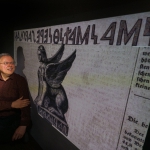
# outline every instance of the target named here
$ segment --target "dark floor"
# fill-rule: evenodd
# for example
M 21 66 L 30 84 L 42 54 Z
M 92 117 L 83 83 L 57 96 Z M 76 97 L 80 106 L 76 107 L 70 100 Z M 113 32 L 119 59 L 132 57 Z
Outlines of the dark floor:
M 0 150 L 42 150 L 42 149 L 38 144 L 33 138 L 33 137 L 29 135 L 28 138 L 27 142 L 22 142 L 10 144 L 0 145 Z

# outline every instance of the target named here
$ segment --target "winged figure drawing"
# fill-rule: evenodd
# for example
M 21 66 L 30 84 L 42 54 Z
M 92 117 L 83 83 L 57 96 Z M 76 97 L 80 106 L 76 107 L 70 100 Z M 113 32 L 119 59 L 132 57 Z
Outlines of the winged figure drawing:
M 39 106 L 43 107 L 53 114 L 55 115 L 64 121 L 66 121 L 65 118 L 64 114 L 67 112 L 68 108 L 68 99 L 65 90 L 62 85 L 62 83 L 67 73 L 71 67 L 76 57 L 76 49 L 69 57 L 62 61 L 60 61 L 64 52 L 64 48 L 65 46 L 63 43 L 61 46 L 54 56 L 50 58 L 47 58 L 46 50 L 45 49 L 43 45 L 40 45 L 38 48 L 38 52 L 37 50 L 38 57 L 40 64 L 38 71 L 38 77 L 39 83 L 38 90 L 38 94 L 34 102 L 37 106 Z

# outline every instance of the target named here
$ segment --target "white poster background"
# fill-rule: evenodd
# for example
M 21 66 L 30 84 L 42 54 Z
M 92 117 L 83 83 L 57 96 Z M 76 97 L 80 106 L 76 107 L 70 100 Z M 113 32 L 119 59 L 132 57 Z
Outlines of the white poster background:
M 143 51 L 149 51 L 149 48 L 145 48 L 131 47 L 131 39 L 128 44 L 129 46 L 109 46 L 107 40 L 99 44 L 93 46 L 91 41 L 88 45 L 65 45 L 65 48 L 62 60 L 66 58 L 76 49 L 76 57 L 71 68 L 68 72 L 62 84 L 66 92 L 69 103 L 69 109 L 65 115 L 69 128 L 68 136 L 65 136 L 80 149 L 83 150 L 116 150 L 114 149 L 122 150 L 127 148 L 130 150 L 141 150 L 144 143 L 140 141 L 145 139 L 150 119 L 150 115 L 149 111 L 150 107 L 150 101 L 148 98 L 150 97 L 149 90 L 142 88 L 138 88 L 134 85 L 137 83 L 138 71 L 140 70 L 139 66 L 143 57 L 149 58 L 149 55 L 143 56 Z M 41 44 L 22 41 L 14 41 L 14 55 L 16 60 L 16 51 L 19 46 L 23 47 L 23 51 L 25 58 L 25 68 L 23 71 L 26 76 L 33 101 L 36 97 L 38 92 L 38 81 L 37 72 L 40 64 L 37 55 L 37 50 L 39 45 L 44 45 L 48 58 L 52 57 L 57 52 L 61 45 L 62 44 Z M 87 24 L 92 24 L 96 22 L 99 34 L 103 32 L 108 24 L 115 20 L 119 21 L 123 19 L 127 20 L 129 27 L 133 25 L 138 18 L 142 18 L 144 22 L 150 13 L 141 13 L 143 14 L 116 17 L 71 24 L 69 24 L 71 27 L 80 25 L 84 28 Z M 147 46 L 149 38 L 142 36 L 144 26 L 143 24 L 140 32 L 139 41 L 140 45 Z M 51 26 L 53 28 L 66 27 L 69 25 Z M 149 87 L 149 83 L 141 83 L 145 85 Z M 129 120 L 129 116 L 132 117 L 134 121 Z M 145 78 L 149 80 L 150 75 Z M 145 70 L 149 73 L 149 68 Z M 139 123 L 134 123 L 136 119 Z M 138 134 L 134 132 L 137 130 Z M 126 134 L 127 132 L 132 134 Z

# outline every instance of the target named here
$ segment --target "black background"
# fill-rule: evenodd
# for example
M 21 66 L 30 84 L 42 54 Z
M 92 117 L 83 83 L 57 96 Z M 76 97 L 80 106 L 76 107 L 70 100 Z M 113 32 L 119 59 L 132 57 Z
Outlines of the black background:
M 8 52 L 13 55 L 13 30 L 26 29 L 40 27 L 56 25 L 76 22 L 104 18 L 125 15 L 150 11 L 150 0 L 91 0 L 76 0 L 72 1 L 68 0 L 34 0 L 36 1 L 31 0 L 27 0 L 23 1 L 19 0 L 1 0 L 0 3 L 0 52 Z M 36 139 L 40 145 L 44 145 L 44 149 L 51 148 L 54 150 L 56 149 L 63 150 L 76 150 L 77 148 L 57 131 L 53 127 L 49 127 L 49 125 L 47 122 L 43 122 L 42 118 L 41 118 L 35 113 L 35 118 L 39 126 L 39 130 L 42 126 L 44 127 L 42 133 L 36 133 Z M 150 130 L 148 132 L 145 145 L 143 150 L 150 150 Z M 45 134 L 45 139 L 40 138 L 41 134 Z M 49 131 L 45 130 L 48 129 Z

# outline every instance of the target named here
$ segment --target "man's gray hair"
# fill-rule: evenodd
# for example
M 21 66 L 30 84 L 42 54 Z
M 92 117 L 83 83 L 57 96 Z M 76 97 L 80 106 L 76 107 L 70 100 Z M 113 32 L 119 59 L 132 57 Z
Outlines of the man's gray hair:
M 4 56 L 9 56 L 13 57 L 8 53 L 1 53 L 0 56 L 0 58 Z

